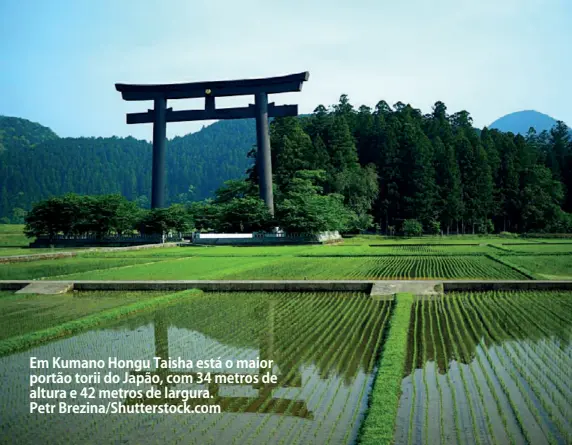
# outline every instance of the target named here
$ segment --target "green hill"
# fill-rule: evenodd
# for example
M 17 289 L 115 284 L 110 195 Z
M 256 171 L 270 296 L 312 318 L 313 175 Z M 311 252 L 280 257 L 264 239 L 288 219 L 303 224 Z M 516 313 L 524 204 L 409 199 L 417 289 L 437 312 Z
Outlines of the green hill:
M 58 137 L 52 130 L 37 123 L 32 122 L 28 120 L 14 117 L 0 116 L 0 152 L 8 150 L 17 150 L 19 149 L 33 147 L 45 141 L 58 139 Z
M 152 147 L 150 143 L 132 138 L 60 138 L 50 129 L 23 119 L 12 117 L 0 117 L 0 145 L 4 148 L 0 154 L 0 217 L 12 218 L 13 208 L 29 209 L 34 202 L 55 195 L 71 192 L 83 194 L 97 194 L 119 192 L 131 200 L 138 199 L 143 203 L 150 199 Z M 166 157 L 167 179 L 167 197 L 170 202 L 188 199 L 203 199 L 210 196 L 226 180 L 242 177 L 252 161 L 246 155 L 255 143 L 255 125 L 253 120 L 236 120 L 215 123 L 195 133 L 168 140 Z M 191 195 L 187 193 L 191 184 L 194 191 Z

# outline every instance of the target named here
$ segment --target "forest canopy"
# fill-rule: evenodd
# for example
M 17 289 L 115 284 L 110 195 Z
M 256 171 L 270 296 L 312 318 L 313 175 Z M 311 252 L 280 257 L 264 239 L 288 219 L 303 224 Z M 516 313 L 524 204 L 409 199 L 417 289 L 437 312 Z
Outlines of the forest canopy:
M 271 140 L 276 209 L 276 218 L 270 218 L 258 197 L 253 124 L 247 128 L 234 121 L 231 127 L 218 123 L 206 129 L 208 135 L 189 145 L 191 135 L 170 141 L 167 194 L 170 204 L 183 204 L 191 217 L 194 228 L 205 230 L 244 231 L 265 230 L 278 223 L 292 231 L 332 229 L 347 231 L 379 230 L 389 234 L 402 231 L 405 222 L 418 221 L 426 233 L 483 233 L 495 231 L 528 232 L 533 231 L 572 232 L 572 144 L 570 130 L 560 121 L 550 130 L 538 134 L 532 129 L 524 136 L 491 129 L 476 130 L 467 110 L 449 114 L 444 102 L 437 102 L 429 114 L 399 102 L 391 106 L 382 100 L 372 109 L 366 106 L 354 107 L 344 94 L 338 103 L 328 108 L 319 105 L 310 116 L 275 119 L 271 124 Z M 48 131 L 36 132 L 33 149 L 22 147 L 22 137 L 16 147 L 4 138 L 0 164 L 0 207 L 5 222 L 22 219 L 33 203 L 50 196 L 73 192 L 87 194 L 120 193 L 141 207 L 148 207 L 150 144 L 130 138 L 104 138 L 60 139 Z M 19 162 L 29 162 L 30 175 L 12 169 Z M 52 159 L 55 154 L 64 160 L 65 172 L 57 169 Z M 73 163 L 66 157 L 73 152 Z

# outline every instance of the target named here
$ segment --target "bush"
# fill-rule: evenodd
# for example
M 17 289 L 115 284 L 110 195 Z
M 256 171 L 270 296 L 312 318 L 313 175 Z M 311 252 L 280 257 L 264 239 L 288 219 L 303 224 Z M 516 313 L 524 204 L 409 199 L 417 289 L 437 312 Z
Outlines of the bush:
M 403 223 L 402 229 L 405 236 L 409 237 L 420 236 L 422 235 L 423 228 L 421 223 L 418 221 L 414 219 L 409 219 L 411 220 L 405 220 Z
M 477 233 L 482 234 L 488 234 L 494 232 L 494 225 L 492 221 L 493 220 L 487 219 L 486 220 L 482 220 L 477 223 L 476 228 Z
M 500 232 L 499 236 L 505 238 L 518 238 L 518 234 L 513 233 L 511 232 L 504 231 Z
M 439 221 L 431 221 L 429 224 L 428 229 L 428 233 L 432 234 L 433 235 L 439 235 L 441 232 L 441 226 Z

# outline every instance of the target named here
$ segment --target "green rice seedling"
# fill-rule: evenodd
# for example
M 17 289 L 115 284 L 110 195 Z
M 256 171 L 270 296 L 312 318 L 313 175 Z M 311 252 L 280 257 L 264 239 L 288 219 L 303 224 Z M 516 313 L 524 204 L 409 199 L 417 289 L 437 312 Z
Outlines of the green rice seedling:
M 468 337 L 465 322 L 458 311 L 456 311 L 450 299 L 446 297 L 446 307 L 452 322 L 451 324 L 456 338 L 460 339 L 459 343 L 460 347 L 460 356 L 469 364 L 471 359 L 469 351 L 467 350 L 466 343 L 462 339 L 467 336 Z M 486 423 L 487 432 L 487 436 L 492 438 L 493 442 L 497 444 L 492 428 L 491 418 L 488 412 L 486 403 L 483 392 L 473 367 L 469 366 L 470 375 L 466 377 L 463 381 L 467 397 L 470 398 L 471 393 L 468 387 L 467 381 L 471 379 L 476 390 L 477 388 L 478 400 L 472 400 L 477 407 L 480 405 L 480 410 L 484 415 L 484 419 Z M 478 428 L 475 410 L 473 410 L 473 404 L 470 404 L 471 409 L 474 432 L 479 443 L 481 439 L 478 433 Z M 465 377 L 463 372 L 461 367 L 462 377 Z
M 392 302 L 386 302 L 387 309 L 385 310 L 386 314 L 383 320 L 382 326 L 379 331 L 379 335 L 376 341 L 376 351 L 383 347 L 383 338 L 385 337 L 388 330 L 389 320 L 392 314 L 391 307 L 393 306 Z M 378 354 L 372 354 L 368 366 L 368 371 L 374 371 L 375 375 L 374 367 L 376 363 L 377 359 L 381 352 L 380 350 Z M 370 386 L 373 382 L 369 383 L 369 379 L 365 381 L 360 394 L 360 399 L 365 396 L 366 390 L 369 394 L 372 388 Z M 356 422 L 360 411 L 358 406 L 355 407 L 352 419 L 352 425 Z M 344 441 L 348 442 L 350 434 L 350 430 L 348 430 L 344 438 Z
M 490 359 L 490 363 L 495 371 L 496 376 L 509 400 L 519 424 L 522 432 L 529 443 L 535 443 L 534 439 L 531 435 L 530 423 L 523 420 L 523 415 L 520 411 L 529 411 L 529 419 L 536 423 L 538 418 L 538 414 L 531 410 L 529 406 L 530 402 L 526 397 L 519 385 L 518 378 L 502 357 L 502 354 L 497 354 L 496 356 L 502 369 L 508 372 L 511 378 L 511 382 L 507 382 L 496 370 L 497 365 L 494 360 Z M 494 343 L 495 339 L 495 327 L 490 321 L 488 311 L 485 305 L 480 304 L 477 307 L 484 325 L 484 331 L 487 338 Z M 515 401 L 515 396 L 523 400 L 525 407 Z M 515 393 L 511 392 L 508 386 L 509 384 L 513 385 L 516 389 Z M 474 294 L 469 294 L 470 298 L 475 298 Z M 542 433 L 545 440 L 549 439 Z
M 386 326 L 390 314 L 389 307 L 389 303 L 385 302 L 381 307 L 387 307 L 385 311 L 380 311 L 380 318 L 376 320 L 375 325 L 380 326 L 378 336 L 368 334 L 368 346 L 373 343 L 375 349 L 379 348 Z M 369 379 L 365 379 L 361 389 L 359 399 L 362 399 L 369 385 L 368 382 Z M 368 364 L 368 371 L 373 368 L 373 365 L 376 354 L 372 354 Z M 352 417 L 352 424 L 354 424 L 357 418 L 359 411 L 357 406 Z M 349 403 L 350 394 L 349 392 L 344 402 L 344 411 Z M 341 410 L 333 424 L 337 424 L 341 419 L 343 412 Z M 335 429 L 332 429 L 327 439 L 327 443 L 331 443 L 332 437 Z M 350 430 L 348 429 L 344 437 L 344 441 L 348 442 Z M 363 331 L 362 336 L 366 335 L 366 331 Z M 366 347 L 365 352 L 369 349 Z M 384 312 L 383 318 L 381 316 Z
M 306 317 L 295 321 L 297 327 L 299 325 L 302 329 L 303 334 L 305 329 L 309 331 L 312 329 L 312 324 L 310 321 L 315 314 L 312 310 L 305 311 Z M 296 304 L 298 299 L 296 298 L 287 297 L 285 302 L 292 304 L 292 305 Z M 201 432 L 201 436 L 215 424 L 213 423 L 205 425 L 205 426 Z M 314 295 L 308 295 L 303 301 L 307 303 Z M 330 299 L 335 303 L 340 303 L 335 299 Z M 290 306 L 287 306 L 285 310 L 288 312 Z M 321 302 L 326 302 L 327 300 L 325 297 Z M 226 428 L 227 423 L 223 424 L 223 428 Z M 233 405 L 233 409 L 237 407 L 237 404 Z M 245 404 L 244 409 L 248 408 Z M 329 307 L 332 308 L 331 304 Z M 286 320 L 283 321 L 285 324 Z
M 416 406 L 416 397 L 417 389 L 416 380 L 414 375 L 417 367 L 418 356 L 417 343 L 417 339 L 420 319 L 418 315 L 420 307 L 419 299 L 415 299 L 414 308 L 415 315 L 413 321 L 414 325 L 413 342 L 413 349 L 412 384 L 412 399 L 409 419 L 408 432 L 408 443 L 412 443 L 413 435 L 413 422 Z
M 117 307 L 167 294 L 166 292 L 143 291 L 136 292 L 100 291 L 72 292 L 54 295 L 13 294 L 5 298 L 0 298 L 0 341 L 10 337 L 47 328 L 88 315 Z
M 375 317 L 370 317 L 367 325 L 360 332 L 354 329 L 353 332 L 353 337 L 358 339 L 355 341 L 349 341 L 347 345 L 361 345 L 366 339 L 367 334 L 367 344 L 363 351 L 368 351 L 368 346 L 375 336 L 370 335 L 370 331 L 373 327 L 382 325 L 383 311 L 378 311 L 378 315 Z M 340 357 L 336 361 L 339 363 L 352 363 L 353 358 L 355 357 L 358 351 L 359 347 L 354 347 L 351 349 L 345 349 Z M 339 383 L 330 399 L 329 405 L 325 408 L 325 412 L 329 412 L 330 409 L 334 402 L 344 380 L 339 379 Z M 323 417 L 319 422 L 318 428 L 315 432 L 316 435 L 322 426 L 323 422 Z M 332 430 L 327 440 L 330 444 L 330 438 L 334 431 Z M 331 368 L 332 359 L 326 368 L 327 369 Z M 359 322 L 357 325 L 360 326 Z
M 351 320 L 355 319 L 356 315 L 360 313 L 359 306 L 358 306 L 357 310 L 353 310 L 349 307 L 344 314 L 341 315 L 341 321 L 333 323 L 334 328 L 322 336 L 324 344 L 330 344 L 329 338 L 333 336 L 339 335 L 338 333 L 342 328 L 342 327 L 350 325 L 354 323 L 348 323 L 343 320 L 347 319 Z M 246 429 L 250 427 L 250 422 L 237 434 L 236 439 L 240 440 Z M 266 402 L 261 408 L 262 410 L 266 410 L 267 406 Z M 335 354 L 328 354 L 327 352 L 323 355 L 327 357 Z M 294 367 L 290 372 L 290 373 L 294 372 Z M 356 302 L 351 302 L 353 306 Z M 365 299 L 357 299 L 360 300 L 365 301 Z M 307 352 L 310 353 L 311 351 Z
M 475 441 L 479 444 L 481 443 L 481 439 L 478 430 L 475 410 L 471 402 L 470 391 L 468 386 L 467 377 L 461 364 L 458 364 L 459 374 L 460 375 L 465 397 L 467 398 L 469 408 L 469 412 L 471 420 L 472 430 Z M 449 338 L 455 338 L 451 325 L 456 324 L 452 317 L 443 298 L 441 301 L 445 317 L 445 324 Z M 452 341 L 454 355 L 459 359 L 459 363 L 462 359 L 462 354 L 460 354 L 457 345 L 457 341 Z
M 544 256 L 534 255 L 510 256 L 509 261 L 514 264 L 524 268 L 530 271 L 534 271 L 534 274 L 544 279 L 555 280 L 566 280 L 572 278 L 572 255 L 567 254 L 565 255 L 560 255 Z
M 508 342 L 503 342 L 502 346 L 506 352 L 516 370 L 527 384 L 557 427 L 564 436 L 568 431 L 572 430 L 566 419 L 567 407 L 563 406 L 566 402 L 550 393 L 547 387 L 550 384 L 554 385 L 556 382 L 549 377 L 546 372 L 546 366 L 541 366 L 537 369 L 538 364 L 523 349 L 518 346 L 518 343 L 513 346 Z M 490 305 L 491 311 L 495 310 L 500 319 L 511 319 L 515 313 L 509 313 L 500 305 L 495 301 Z M 514 321 L 513 328 L 522 334 L 526 334 L 521 325 L 521 321 L 517 316 Z M 499 324 L 499 331 L 508 334 L 503 325 Z M 546 400 L 546 396 L 550 399 L 550 403 Z
M 294 343 L 296 342 L 291 342 L 289 348 L 284 351 L 283 355 L 286 359 L 287 362 L 291 360 L 287 358 L 293 354 L 298 357 L 292 361 L 293 366 L 287 375 L 283 377 L 285 381 L 287 381 L 298 366 L 298 360 L 303 360 L 305 356 L 300 356 L 298 352 L 300 349 L 304 352 L 304 344 L 301 348 Z M 307 322 L 302 325 L 309 328 L 309 332 L 311 332 L 311 337 L 305 336 L 299 337 L 306 340 L 306 342 L 312 340 L 316 335 L 320 336 L 325 331 L 311 322 Z M 338 307 L 342 300 L 334 299 L 335 306 L 330 305 L 327 309 L 332 315 L 341 312 L 335 309 L 336 304 Z M 328 321 L 332 320 L 331 315 L 324 314 L 320 319 L 325 326 L 327 332 Z M 257 409 L 261 412 L 267 412 L 267 403 L 265 403 Z M 250 421 L 242 430 L 243 432 L 250 427 Z M 233 440 L 238 441 L 241 436 L 237 435 Z M 245 405 L 242 410 L 249 410 L 249 406 Z M 309 311 L 306 314 L 315 316 L 316 314 Z M 308 354 L 312 353 L 309 349 Z M 353 299 L 353 304 L 356 299 Z
M 503 409 L 498 392 L 495 387 L 479 353 L 477 351 L 476 359 L 482 374 L 485 378 L 487 391 L 492 397 L 495 403 L 496 413 L 501 419 L 504 430 L 511 444 L 515 444 L 518 443 L 513 432 L 509 429 L 506 411 Z M 467 323 L 463 325 L 467 332 L 472 334 L 474 339 L 481 341 L 478 337 L 477 331 L 467 310 L 466 301 L 460 302 L 460 298 L 458 298 L 454 295 L 451 295 L 451 301 L 454 305 L 454 309 L 460 314 L 462 314 Z
M 451 395 L 453 407 L 453 415 L 455 426 L 456 426 L 455 431 L 457 442 L 460 442 L 460 420 L 458 414 L 458 410 L 456 389 L 452 382 L 451 377 L 448 371 L 446 373 L 448 385 L 451 391 Z M 447 353 L 446 345 L 445 340 L 443 334 L 446 328 L 441 325 L 441 317 L 437 316 L 437 328 L 439 333 L 440 341 L 444 356 L 444 361 L 449 367 L 450 359 Z M 436 310 L 439 310 L 439 312 L 443 313 L 443 308 L 440 300 L 438 300 L 439 304 L 436 304 Z

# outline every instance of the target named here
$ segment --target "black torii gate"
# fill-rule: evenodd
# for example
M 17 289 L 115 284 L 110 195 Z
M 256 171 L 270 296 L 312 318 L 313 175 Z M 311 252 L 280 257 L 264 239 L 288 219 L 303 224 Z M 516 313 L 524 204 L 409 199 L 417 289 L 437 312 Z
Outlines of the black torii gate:
M 165 165 L 166 123 L 187 121 L 256 118 L 260 195 L 273 215 L 274 211 L 272 184 L 272 172 L 268 118 L 273 117 L 295 116 L 299 113 L 297 105 L 287 105 L 277 106 L 273 103 L 268 103 L 268 94 L 302 91 L 303 82 L 308 80 L 309 72 L 266 78 L 172 84 L 138 85 L 116 83 L 116 90 L 122 93 L 122 99 L 129 101 L 154 100 L 154 108 L 142 113 L 127 113 L 127 124 L 153 123 L 153 156 L 152 179 L 152 208 L 160 208 L 165 206 Z M 215 97 L 250 95 L 254 95 L 256 104 L 245 107 L 215 108 Z M 205 108 L 201 110 L 190 110 L 174 111 L 166 105 L 168 99 L 200 98 L 205 97 Z

